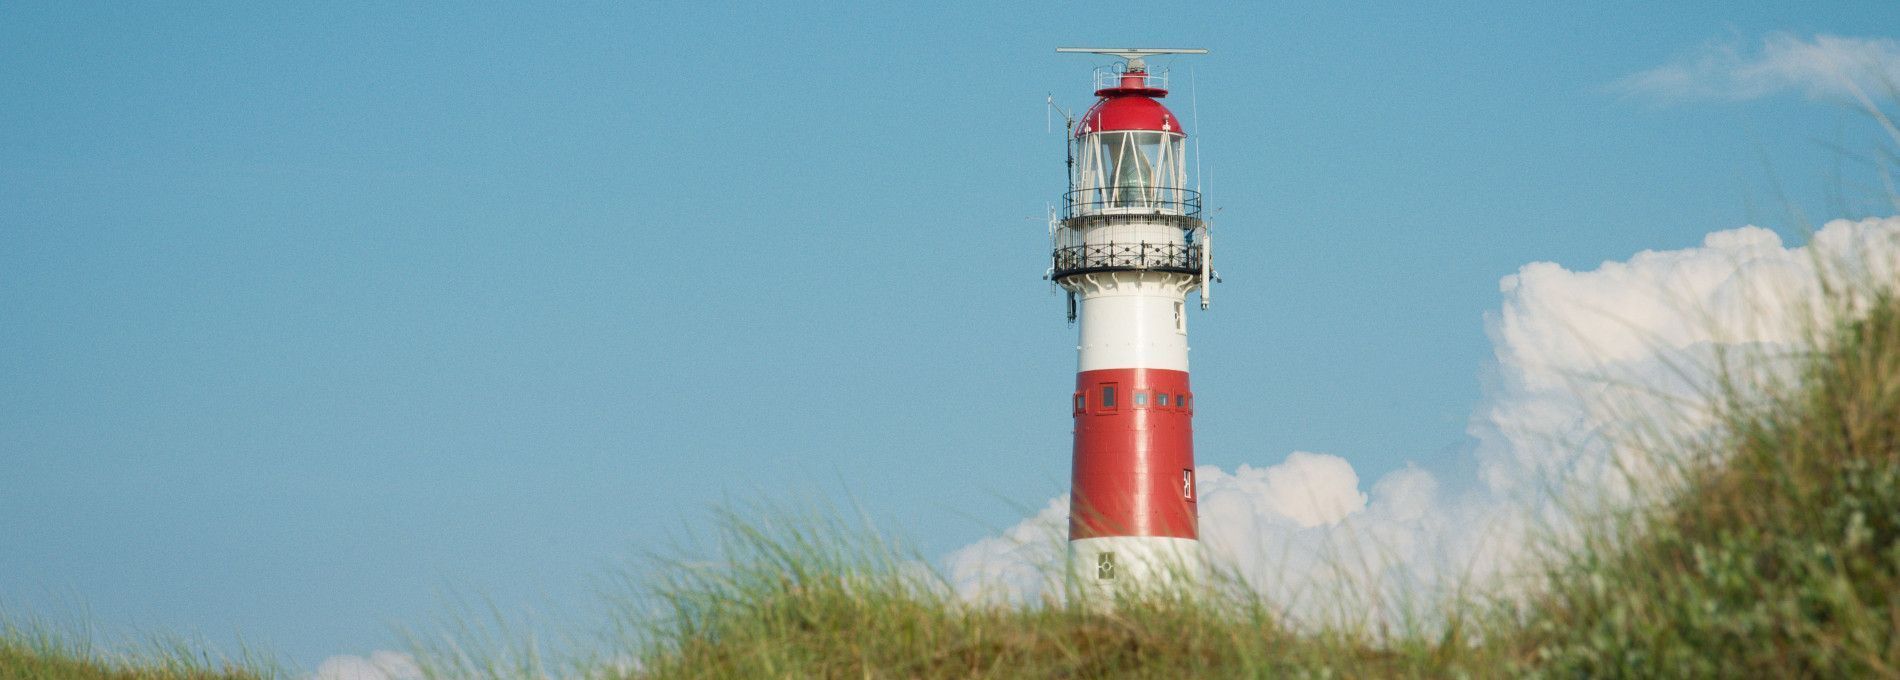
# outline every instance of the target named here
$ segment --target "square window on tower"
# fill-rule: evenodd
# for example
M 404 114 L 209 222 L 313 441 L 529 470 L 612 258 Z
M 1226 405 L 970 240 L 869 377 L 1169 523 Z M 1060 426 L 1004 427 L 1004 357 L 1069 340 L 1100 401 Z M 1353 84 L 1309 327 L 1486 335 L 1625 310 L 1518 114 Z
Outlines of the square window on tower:
M 1167 393 L 1156 393 L 1155 397 L 1156 399 L 1156 405 L 1159 407 L 1167 407 L 1170 405 L 1169 396 Z

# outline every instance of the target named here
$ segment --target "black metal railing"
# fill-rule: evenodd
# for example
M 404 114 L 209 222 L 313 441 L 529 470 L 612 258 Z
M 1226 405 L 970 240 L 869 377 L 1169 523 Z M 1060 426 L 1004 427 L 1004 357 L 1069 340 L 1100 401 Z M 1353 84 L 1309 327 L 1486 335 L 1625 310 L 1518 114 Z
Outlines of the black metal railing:
M 1192 217 L 1201 213 L 1201 195 L 1192 190 L 1133 185 L 1092 188 L 1069 191 L 1064 196 L 1064 218 L 1092 215 L 1116 215 L 1141 214 L 1183 216 Z
M 1056 248 L 1052 253 L 1054 278 L 1075 274 L 1102 271 L 1137 270 L 1165 271 L 1198 274 L 1201 266 L 1201 247 L 1197 245 L 1170 243 L 1116 243 L 1085 245 Z

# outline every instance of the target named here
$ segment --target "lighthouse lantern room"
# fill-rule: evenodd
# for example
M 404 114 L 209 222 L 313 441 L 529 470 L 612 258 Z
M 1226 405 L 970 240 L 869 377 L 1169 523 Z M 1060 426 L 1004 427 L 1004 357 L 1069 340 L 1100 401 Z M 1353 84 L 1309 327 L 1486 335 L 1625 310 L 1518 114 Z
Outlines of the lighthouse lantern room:
M 1198 290 L 1205 309 L 1212 272 L 1209 232 L 1199 192 L 1190 188 L 1184 122 L 1158 100 L 1167 95 L 1167 75 L 1150 70 L 1145 59 L 1154 55 L 1206 53 L 1201 49 L 1061 48 L 1057 51 L 1112 55 L 1124 61 L 1095 72 L 1095 104 L 1069 124 L 1069 184 L 1059 217 L 1051 216 L 1052 262 L 1048 277 L 1067 292 L 1069 318 L 1078 324 L 1078 374 L 1072 400 L 1074 439 L 1069 535 L 1071 576 L 1084 592 L 1114 592 L 1168 585 L 1199 568 L 1200 558 L 1191 422 L 1196 402 L 1188 381 L 1187 295 Z

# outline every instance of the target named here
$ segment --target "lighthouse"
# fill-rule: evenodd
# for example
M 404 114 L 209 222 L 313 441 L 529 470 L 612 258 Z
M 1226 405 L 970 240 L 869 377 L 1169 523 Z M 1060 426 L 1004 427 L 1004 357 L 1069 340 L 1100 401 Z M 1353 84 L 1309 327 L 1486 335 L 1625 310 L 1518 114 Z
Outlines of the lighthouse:
M 1051 215 L 1052 264 L 1047 276 L 1066 292 L 1069 320 L 1078 327 L 1078 370 L 1071 402 L 1074 431 L 1069 537 L 1071 577 L 1084 594 L 1151 589 L 1176 583 L 1201 564 L 1191 423 L 1197 402 L 1189 382 L 1187 297 L 1196 291 L 1205 310 L 1212 273 L 1209 227 L 1203 219 L 1201 194 L 1189 186 L 1184 121 L 1159 101 L 1167 95 L 1167 74 L 1151 71 L 1145 58 L 1167 54 L 1205 54 L 1201 49 L 1061 48 L 1057 51 L 1111 55 L 1123 61 L 1095 71 L 1094 105 L 1071 121 L 1068 136 L 1068 186 L 1058 215 Z

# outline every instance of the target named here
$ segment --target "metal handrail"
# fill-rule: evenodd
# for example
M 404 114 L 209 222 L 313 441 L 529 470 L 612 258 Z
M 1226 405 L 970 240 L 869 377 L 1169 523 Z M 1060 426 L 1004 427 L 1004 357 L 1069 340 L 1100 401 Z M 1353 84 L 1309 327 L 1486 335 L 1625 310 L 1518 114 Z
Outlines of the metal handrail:
M 1121 87 L 1121 79 L 1125 72 L 1125 67 L 1119 64 L 1112 66 L 1094 68 L 1093 74 L 1094 89 L 1098 90 Z M 1144 86 L 1153 89 L 1168 89 L 1169 70 L 1152 67 L 1145 75 Z
M 1052 251 L 1053 279 L 1073 274 L 1100 271 L 1127 270 L 1146 270 L 1169 271 L 1194 274 L 1200 272 L 1202 249 L 1198 244 L 1158 243 L 1135 243 L 1089 244 L 1056 248 Z
M 1113 214 L 1161 214 L 1194 217 L 1201 213 L 1201 195 L 1196 190 L 1130 185 L 1072 190 L 1064 194 L 1064 218 L 1086 215 Z

